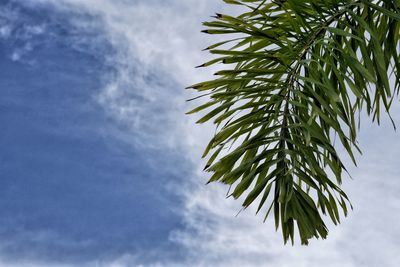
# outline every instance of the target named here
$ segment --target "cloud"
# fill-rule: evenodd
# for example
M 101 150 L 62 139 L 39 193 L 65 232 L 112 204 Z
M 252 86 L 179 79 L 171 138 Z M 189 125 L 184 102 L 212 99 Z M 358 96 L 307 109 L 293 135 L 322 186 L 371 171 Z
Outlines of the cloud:
M 45 33 L 46 29 L 46 24 L 37 24 L 30 22 L 28 22 L 18 10 L 6 4 L 2 5 L 2 9 L 0 12 L 0 39 L 4 39 L 6 40 L 12 37 L 14 39 L 14 43 L 10 53 L 9 58 L 13 61 L 21 61 L 30 64 L 34 64 L 35 62 L 29 60 L 25 60 L 25 58 L 28 54 L 34 50 L 34 48 L 37 44 L 37 39 L 41 37 Z M 15 42 L 16 39 L 19 42 Z
M 0 36 L 1 38 L 5 38 L 5 39 L 9 37 L 11 33 L 11 27 L 8 25 L 4 25 L 0 27 Z
M 8 39 L 10 36 L 13 30 L 13 22 L 17 19 L 16 12 L 13 10 L 7 7 L 3 7 L 0 11 L 0 39 Z
M 271 223 L 262 224 L 262 218 L 254 216 L 255 211 L 251 209 L 235 217 L 240 208 L 240 202 L 225 199 L 226 187 L 215 185 L 204 187 L 206 177 L 201 171 L 200 152 L 207 140 L 212 134 L 212 127 L 195 127 L 193 118 L 187 118 L 182 114 L 190 108 L 184 101 L 189 95 L 181 88 L 210 76 L 210 72 L 194 70 L 194 66 L 204 61 L 207 56 L 199 51 L 211 41 L 199 34 L 201 20 L 216 11 L 226 8 L 219 2 L 211 0 L 204 1 L 186 0 L 165 1 L 59 0 L 30 1 L 31 4 L 50 4 L 60 12 L 90 15 L 90 21 L 82 17 L 73 22 L 77 28 L 96 27 L 105 35 L 115 52 L 108 56 L 109 64 L 115 67 L 115 73 L 109 74 L 107 85 L 95 97 L 102 105 L 125 130 L 118 133 L 121 138 L 134 145 L 163 150 L 172 148 L 183 152 L 186 159 L 193 164 L 193 174 L 179 192 L 184 200 L 183 214 L 185 229 L 177 229 L 171 233 L 171 241 L 181 246 L 185 254 L 184 260 L 170 260 L 142 263 L 139 255 L 126 255 L 98 266 L 183 266 L 234 266 L 270 266 L 287 267 L 318 266 L 323 265 L 328 267 L 341 266 L 345 267 L 366 266 L 395 266 L 400 260 L 398 252 L 400 233 L 399 217 L 400 211 L 399 196 L 400 182 L 396 180 L 400 147 L 397 134 L 388 134 L 389 124 L 379 128 L 371 126 L 364 129 L 360 139 L 366 153 L 360 160 L 360 169 L 351 169 L 356 181 L 347 180 L 344 186 L 351 197 L 356 210 L 338 227 L 330 226 L 331 231 L 327 241 L 313 241 L 309 247 L 283 247 L 279 233 L 274 233 Z
M 121 1 L 95 0 L 83 1 L 69 0 L 63 1 L 40 0 L 30 1 L 31 5 L 44 4 L 51 4 L 61 12 L 91 16 L 75 17 L 71 21 L 77 28 L 84 29 L 88 27 L 95 27 L 105 35 L 115 52 L 107 56 L 110 65 L 114 67 L 116 72 L 109 75 L 109 82 L 97 97 L 99 102 L 112 114 L 115 119 L 128 128 L 130 136 L 134 133 L 136 146 L 142 143 L 156 147 L 162 145 L 171 148 L 189 144 L 199 147 L 190 132 L 193 124 L 194 118 L 187 119 L 184 112 L 189 110 L 193 104 L 188 104 L 184 101 L 190 97 L 192 92 L 185 92 L 185 87 L 198 81 L 211 78 L 211 72 L 203 72 L 194 68 L 208 58 L 208 54 L 198 52 L 210 44 L 211 40 L 206 40 L 200 32 L 201 27 L 200 22 L 214 12 L 223 10 L 226 5 L 213 1 L 137 1 L 133 2 Z M 123 137 L 124 133 L 120 133 L 125 140 L 132 142 L 132 137 Z M 91 35 L 84 42 L 91 41 Z M 212 132 L 210 127 L 207 132 Z
M 135 134 L 135 146 L 145 142 L 147 146 L 158 147 L 161 143 L 170 147 L 180 147 L 184 137 L 183 130 L 176 130 L 183 126 L 184 116 L 182 112 L 185 108 L 185 97 L 182 93 L 185 86 L 193 82 L 193 65 L 197 64 L 202 58 L 198 55 L 190 53 L 191 45 L 187 40 L 189 29 L 188 25 L 194 25 L 199 21 L 183 16 L 174 19 L 176 9 L 166 5 L 162 8 L 154 3 L 142 1 L 132 5 L 122 1 L 110 2 L 112 1 L 50 1 L 61 10 L 68 12 L 88 14 L 96 19 L 98 29 L 103 32 L 114 49 L 115 53 L 107 56 L 109 63 L 116 71 L 110 74 L 109 81 L 100 94 L 96 96 L 98 100 L 111 115 L 123 126 L 127 126 L 130 135 Z M 77 28 L 83 29 L 92 25 L 85 18 L 72 21 Z M 180 9 L 181 14 L 189 11 L 188 4 L 171 3 Z M 123 137 L 128 141 L 132 142 L 132 138 Z

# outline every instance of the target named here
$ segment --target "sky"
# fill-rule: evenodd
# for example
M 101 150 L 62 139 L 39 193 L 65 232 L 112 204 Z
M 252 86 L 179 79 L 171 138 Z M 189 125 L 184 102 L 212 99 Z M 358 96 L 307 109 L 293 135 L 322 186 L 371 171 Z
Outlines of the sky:
M 205 185 L 208 175 L 202 172 L 201 152 L 214 130 L 212 125 L 195 126 L 196 117 L 183 114 L 196 104 L 186 102 L 194 93 L 183 89 L 188 85 L 210 78 L 213 71 L 193 68 L 209 59 L 209 55 L 201 50 L 216 40 L 200 33 L 201 23 L 215 12 L 236 13 L 235 9 L 219 0 L 0 0 L 0 267 L 76 266 L 101 267 L 225 267 L 258 266 L 273 267 L 396 266 L 400 261 L 400 184 L 398 167 L 400 155 L 399 133 L 394 131 L 389 120 L 384 118 L 381 125 L 372 124 L 369 118 L 363 118 L 359 141 L 364 155 L 358 155 L 358 167 L 349 166 L 352 178 L 346 177 L 343 187 L 352 200 L 354 209 L 339 227 L 329 225 L 330 232 L 327 240 L 312 240 L 308 247 L 284 246 L 280 234 L 275 232 L 271 222 L 263 223 L 252 208 L 237 216 L 241 203 L 225 197 L 227 188 L 219 184 Z M 400 121 L 398 100 L 393 108 L 394 121 Z

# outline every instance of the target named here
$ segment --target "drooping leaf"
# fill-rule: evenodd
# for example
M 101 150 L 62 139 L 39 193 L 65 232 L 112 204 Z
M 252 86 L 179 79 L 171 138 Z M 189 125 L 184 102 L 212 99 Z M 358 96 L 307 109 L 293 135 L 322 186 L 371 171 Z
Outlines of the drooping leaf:
M 343 173 L 347 172 L 339 154 L 340 146 L 356 164 L 355 151 L 359 151 L 357 140 L 358 124 L 355 114 L 364 110 L 379 122 L 383 107 L 388 113 L 394 98 L 400 91 L 400 0 L 313 0 L 287 0 L 277 1 L 255 0 L 224 0 L 225 3 L 243 7 L 243 13 L 237 16 L 217 14 L 214 20 L 203 23 L 207 27 L 203 32 L 210 34 L 235 34 L 232 38 L 209 46 L 206 50 L 218 57 L 201 65 L 205 67 L 219 63 L 227 67 L 216 73 L 217 79 L 196 84 L 190 87 L 210 96 L 211 100 L 188 113 L 205 112 L 198 122 L 203 123 L 212 119 L 217 126 L 217 131 L 205 150 L 204 156 L 210 155 L 205 170 L 212 173 L 210 182 L 218 181 L 234 187 L 231 196 L 243 199 L 244 208 L 257 204 L 257 213 L 265 210 L 265 218 L 273 216 L 277 228 L 281 228 L 284 241 L 294 241 L 296 231 L 302 244 L 308 244 L 310 238 L 327 238 L 328 230 L 324 221 L 328 217 L 335 224 L 340 223 L 340 208 L 347 217 L 350 201 L 340 186 Z

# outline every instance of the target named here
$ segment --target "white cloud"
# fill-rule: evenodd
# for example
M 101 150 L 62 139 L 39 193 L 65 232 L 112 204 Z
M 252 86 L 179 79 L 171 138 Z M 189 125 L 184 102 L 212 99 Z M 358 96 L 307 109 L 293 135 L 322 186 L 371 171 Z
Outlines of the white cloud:
M 14 10 L 6 6 L 5 6 L 0 9 L 0 38 L 2 38 L 7 39 L 10 35 L 13 29 L 11 22 L 15 21 L 18 17 L 18 13 Z
M 15 48 L 10 57 L 12 61 L 19 61 L 21 60 L 23 56 L 27 54 L 33 50 L 32 43 L 31 44 L 28 40 L 27 42 L 24 46 L 16 48 Z
M 35 24 L 31 25 L 26 23 L 21 23 L 21 25 L 17 26 L 17 22 L 19 22 L 22 16 L 19 10 L 12 8 L 8 6 L 3 6 L 0 12 L 0 38 L 5 39 L 13 38 L 14 42 L 13 50 L 9 56 L 12 61 L 22 61 L 29 64 L 35 64 L 31 61 L 25 61 L 24 57 L 31 52 L 34 48 L 35 44 L 33 39 L 45 33 L 46 29 L 46 24 Z M 23 45 L 17 43 L 15 40 L 22 41 Z
M 108 57 L 110 64 L 116 67 L 117 73 L 110 77 L 109 82 L 98 96 L 99 102 L 119 121 L 130 128 L 129 137 L 121 136 L 128 142 L 151 144 L 155 147 L 167 144 L 168 148 L 178 147 L 184 142 L 197 146 L 198 140 L 193 138 L 191 133 L 194 118 L 189 119 L 183 114 L 191 107 L 184 102 L 191 96 L 191 92 L 185 92 L 185 87 L 198 81 L 212 77 L 209 72 L 203 72 L 193 67 L 205 61 L 208 54 L 199 52 L 213 41 L 205 39 L 201 33 L 201 20 L 207 17 L 215 11 L 222 9 L 223 5 L 214 1 L 167 1 L 163 2 L 153 1 L 137 1 L 133 2 L 104 0 L 94 1 L 64 0 L 60 1 L 48 0 L 30 1 L 30 3 L 51 3 L 61 11 L 92 15 L 92 19 L 77 19 L 71 20 L 76 27 L 84 29 L 96 24 L 98 29 L 103 31 L 111 45 L 115 48 L 116 53 Z M 136 139 L 132 140 L 132 131 Z
M 171 240 L 180 244 L 187 251 L 188 263 L 162 262 L 147 266 L 233 266 L 299 267 L 306 266 L 348 267 L 363 266 L 395 266 L 400 260 L 400 256 L 397 252 L 400 246 L 400 214 L 398 167 L 400 145 L 397 134 L 391 134 L 389 125 L 384 125 L 380 128 L 370 126 L 364 129 L 360 139 L 366 155 L 360 159 L 360 169 L 353 169 L 354 182 L 349 180 L 344 184 L 356 209 L 339 227 L 330 227 L 330 235 L 327 241 L 313 241 L 309 247 L 284 247 L 279 234 L 274 232 L 271 223 L 262 224 L 262 216 L 254 217 L 254 209 L 244 212 L 235 218 L 241 203 L 224 199 L 226 188 L 213 185 L 205 187 L 199 157 L 201 149 L 212 133 L 212 127 L 194 127 L 194 120 L 183 115 L 188 108 L 184 101 L 188 96 L 182 87 L 208 77 L 210 73 L 192 69 L 204 60 L 206 55 L 198 51 L 212 40 L 199 34 L 200 22 L 214 11 L 223 9 L 221 3 L 211 0 L 198 1 L 192 0 L 149 1 L 77 0 L 39 0 L 43 3 L 52 3 L 59 11 L 91 14 L 116 51 L 108 60 L 117 67 L 117 73 L 97 97 L 107 110 L 123 125 L 129 130 L 121 137 L 133 143 L 146 142 L 146 146 L 163 146 L 165 150 L 180 146 L 198 168 L 183 192 L 185 203 L 183 214 L 187 229 L 178 229 L 171 234 Z M 133 266 L 138 257 L 129 255 L 111 262 L 102 263 L 97 266 Z M 84 28 L 86 21 L 78 20 L 75 26 Z M 157 83 L 160 78 L 172 81 Z M 25 265 L 6 265 L 12 267 Z
M 11 27 L 8 25 L 4 25 L 0 27 L 0 37 L 6 39 L 10 36 L 12 28 L 11 30 Z

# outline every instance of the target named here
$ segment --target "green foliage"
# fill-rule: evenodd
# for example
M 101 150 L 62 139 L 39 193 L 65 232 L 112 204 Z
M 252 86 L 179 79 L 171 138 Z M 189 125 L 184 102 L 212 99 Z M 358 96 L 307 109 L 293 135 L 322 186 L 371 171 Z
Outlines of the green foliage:
M 272 212 L 277 229 L 281 226 L 285 243 L 290 239 L 293 244 L 296 224 L 302 244 L 308 244 L 309 239 L 316 237 L 326 238 L 328 231 L 323 219 L 325 214 L 336 224 L 340 222 L 340 209 L 346 216 L 349 204 L 348 198 L 339 186 L 345 167 L 337 152 L 339 144 L 355 162 L 353 151 L 357 150 L 358 114 L 363 109 L 379 123 L 382 109 L 388 113 L 394 98 L 400 91 L 399 37 L 400 31 L 400 0 L 355 1 L 323 0 L 310 1 L 306 0 L 267 1 L 255 0 L 224 0 L 227 4 L 242 5 L 246 12 L 238 16 L 217 14 L 212 22 L 205 22 L 205 33 L 235 35 L 232 39 L 210 46 L 207 50 L 218 57 L 200 67 L 223 63 L 227 69 L 218 72 L 215 80 L 203 82 L 189 87 L 210 96 L 210 101 L 189 113 L 210 110 L 197 123 L 204 123 L 212 119 L 217 126 L 217 132 L 206 148 L 204 158 L 210 154 L 206 169 L 213 174 L 209 182 L 217 181 L 230 185 L 234 188 L 231 194 L 235 199 L 244 196 L 244 209 L 258 201 L 258 212 L 265 209 L 265 219 Z

